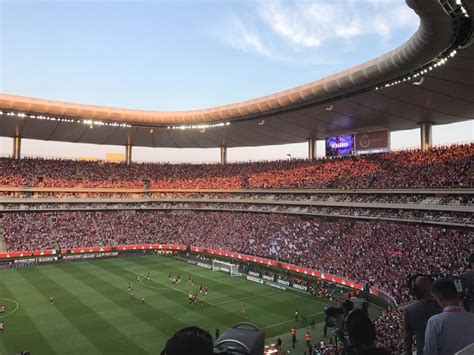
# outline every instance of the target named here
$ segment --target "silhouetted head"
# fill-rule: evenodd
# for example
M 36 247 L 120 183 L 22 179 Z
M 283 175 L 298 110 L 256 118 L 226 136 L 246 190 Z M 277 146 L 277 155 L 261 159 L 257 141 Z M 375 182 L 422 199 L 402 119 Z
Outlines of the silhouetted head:
M 213 355 L 213 345 L 212 336 L 206 331 L 195 326 L 191 326 L 182 329 L 177 332 L 168 340 L 164 349 L 162 350 L 161 355 Z

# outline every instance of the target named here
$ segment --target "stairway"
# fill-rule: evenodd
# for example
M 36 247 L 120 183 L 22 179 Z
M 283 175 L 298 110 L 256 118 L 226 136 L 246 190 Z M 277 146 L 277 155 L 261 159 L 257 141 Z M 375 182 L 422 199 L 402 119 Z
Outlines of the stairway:
M 97 221 L 95 217 L 95 215 L 92 216 L 92 221 L 93 227 L 96 233 L 96 235 L 100 237 L 101 242 L 101 246 L 106 246 L 106 244 L 103 238 L 102 239 L 102 235 L 100 235 L 99 230 L 97 223 Z
M 51 233 L 52 236 L 55 242 L 55 249 L 60 249 L 59 246 L 58 242 L 56 229 L 53 222 L 53 216 L 50 216 L 48 219 L 48 223 Z
M 3 222 L 3 218 L 0 214 L 0 253 L 1 253 L 7 252 L 6 241 L 5 243 L 4 232 Z

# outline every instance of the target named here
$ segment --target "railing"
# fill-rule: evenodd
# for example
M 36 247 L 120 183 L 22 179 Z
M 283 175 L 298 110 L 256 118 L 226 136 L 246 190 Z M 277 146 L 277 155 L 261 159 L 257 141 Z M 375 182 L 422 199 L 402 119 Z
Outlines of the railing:
M 405 189 L 308 189 L 219 189 L 206 189 L 202 188 L 190 189 L 163 189 L 129 188 L 117 188 L 113 187 L 109 188 L 103 187 L 99 188 L 79 187 L 38 187 L 18 186 L 0 185 L 0 192 L 36 193 L 43 192 L 59 193 L 63 192 L 70 193 L 137 193 L 141 194 L 158 193 L 220 193 L 271 194 L 474 194 L 474 189 L 470 188 L 459 188 Z

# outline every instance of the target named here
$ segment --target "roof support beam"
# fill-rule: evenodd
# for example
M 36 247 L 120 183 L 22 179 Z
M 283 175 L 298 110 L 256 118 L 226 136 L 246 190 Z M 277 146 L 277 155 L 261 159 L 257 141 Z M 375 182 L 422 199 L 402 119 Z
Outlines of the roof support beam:
M 420 130 L 421 148 L 424 152 L 430 149 L 432 145 L 432 123 L 430 122 L 422 122 L 420 125 Z
M 226 165 L 227 163 L 227 146 L 223 145 L 220 148 L 220 164 L 222 165 Z
M 130 165 L 132 161 L 132 145 L 129 143 L 128 142 L 125 146 L 125 163 L 128 165 Z
M 12 155 L 14 159 L 20 159 L 21 157 L 21 138 L 19 134 L 17 134 L 13 139 L 13 153 Z
M 316 156 L 316 150 L 317 148 L 316 143 L 316 139 L 312 138 L 309 138 L 308 141 L 308 160 L 314 160 Z

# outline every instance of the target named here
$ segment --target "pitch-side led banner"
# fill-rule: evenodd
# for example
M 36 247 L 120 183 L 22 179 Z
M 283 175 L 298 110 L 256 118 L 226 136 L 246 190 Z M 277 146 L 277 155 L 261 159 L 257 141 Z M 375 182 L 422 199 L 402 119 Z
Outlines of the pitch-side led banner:
M 357 154 L 377 153 L 389 151 L 389 134 L 388 130 L 378 130 L 380 131 L 375 131 L 359 133 L 355 133 L 355 150 Z

